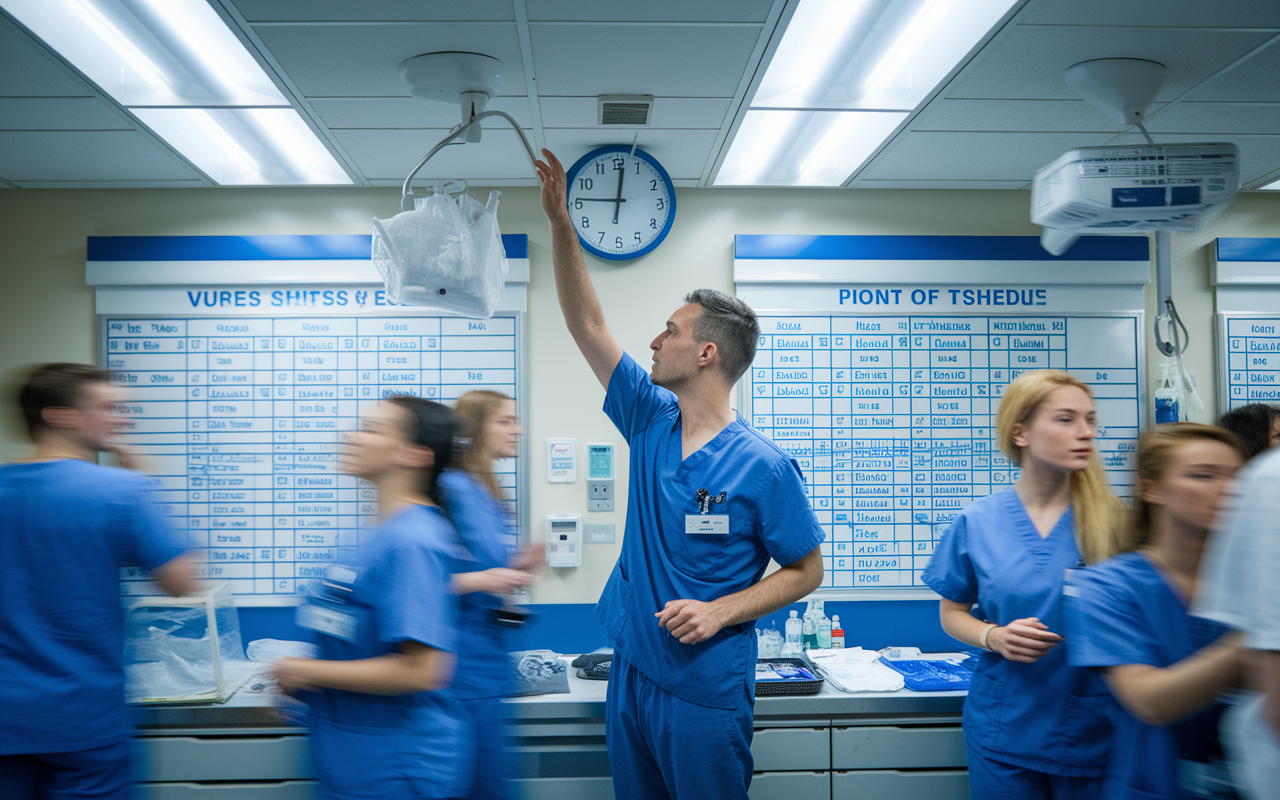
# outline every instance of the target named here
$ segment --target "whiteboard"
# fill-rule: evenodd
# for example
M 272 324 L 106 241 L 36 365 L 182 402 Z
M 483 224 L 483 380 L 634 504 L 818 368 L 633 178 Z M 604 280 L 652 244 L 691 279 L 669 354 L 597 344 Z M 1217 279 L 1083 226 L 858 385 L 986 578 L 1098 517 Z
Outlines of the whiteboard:
M 752 235 L 736 237 L 734 270 L 737 295 L 755 309 L 762 325 L 756 360 L 743 382 L 740 409 L 753 425 L 801 463 L 813 507 L 824 530 L 824 591 L 866 598 L 935 597 L 919 579 L 939 539 L 964 507 L 978 498 L 1011 488 L 1020 471 L 999 453 L 993 428 L 1003 389 L 1023 371 L 1047 368 L 1067 370 L 1092 388 L 1100 422 L 1098 446 L 1112 486 L 1124 497 L 1135 483 L 1133 458 L 1144 415 L 1144 287 L 1151 277 L 1146 237 L 1084 237 L 1062 257 L 1047 255 L 1035 237 L 971 236 L 832 236 Z
M 1280 403 L 1280 314 L 1238 313 L 1220 313 L 1218 326 L 1219 406 L 1220 413 L 1251 403 Z
M 1095 395 L 1101 425 L 1097 445 L 1114 487 L 1124 496 L 1134 482 L 1132 456 L 1140 430 L 1142 357 L 1139 315 L 828 315 L 764 312 L 759 317 L 762 333 L 747 386 L 752 424 L 802 465 L 814 510 L 826 534 L 824 588 L 925 587 L 919 578 L 938 540 L 962 509 L 974 500 L 1009 487 L 1018 477 L 1018 468 L 999 453 L 994 430 L 995 414 L 1005 386 L 1024 371 L 1047 368 L 1064 369 L 1088 384 Z
M 524 307 L 528 269 L 527 236 L 502 236 L 511 268 L 496 314 L 489 320 L 460 319 L 428 309 L 390 304 L 370 260 L 368 235 L 288 236 L 88 237 L 86 279 L 95 289 L 101 361 L 124 391 L 125 441 L 142 457 L 161 509 L 203 561 L 203 577 L 229 581 L 241 605 L 291 605 L 304 582 L 318 577 L 342 549 L 356 546 L 377 521 L 376 488 L 339 472 L 338 443 L 382 397 L 404 393 L 449 403 L 469 390 L 492 389 L 515 397 L 518 414 L 525 415 Z M 527 531 L 526 458 L 498 463 L 499 481 L 512 511 L 511 546 Z M 145 571 L 125 568 L 121 588 L 125 596 L 156 592 Z
M 319 576 L 341 548 L 354 547 L 377 520 L 376 489 L 339 471 L 338 443 L 382 397 L 405 393 L 450 404 L 468 390 L 489 389 L 520 399 L 521 314 L 507 314 L 480 321 L 446 317 L 115 317 L 103 317 L 104 362 L 126 394 L 121 408 L 128 419 L 124 442 L 143 458 L 162 511 L 204 561 L 202 577 L 229 581 L 235 595 L 291 597 L 303 581 Z M 518 519 L 521 486 L 514 459 L 499 464 L 499 481 Z M 122 577 L 125 595 L 153 592 L 145 572 L 130 568 Z

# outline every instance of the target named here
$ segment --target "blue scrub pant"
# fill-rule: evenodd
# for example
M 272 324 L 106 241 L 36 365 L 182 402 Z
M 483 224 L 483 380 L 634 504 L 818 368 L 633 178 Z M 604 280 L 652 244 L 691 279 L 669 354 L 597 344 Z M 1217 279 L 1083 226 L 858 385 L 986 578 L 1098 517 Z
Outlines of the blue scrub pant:
M 514 794 L 510 780 L 512 776 L 507 737 L 507 721 L 500 697 L 488 698 L 464 699 L 460 702 L 469 715 L 475 736 L 475 766 L 472 772 L 468 789 L 463 796 L 468 800 L 513 800 Z
M 667 692 L 615 653 L 611 666 L 606 705 L 606 740 L 616 800 L 746 800 L 754 764 L 750 747 L 754 709 L 745 695 L 740 708 L 729 710 L 709 708 L 690 703 Z
M 129 744 L 126 740 L 114 745 L 81 751 L 57 753 L 0 755 L 0 797 L 4 800 L 129 800 L 132 793 Z
M 970 748 L 968 754 L 970 793 L 972 800 L 1097 800 L 1102 797 L 1103 778 L 1061 776 L 1012 765 L 990 759 Z

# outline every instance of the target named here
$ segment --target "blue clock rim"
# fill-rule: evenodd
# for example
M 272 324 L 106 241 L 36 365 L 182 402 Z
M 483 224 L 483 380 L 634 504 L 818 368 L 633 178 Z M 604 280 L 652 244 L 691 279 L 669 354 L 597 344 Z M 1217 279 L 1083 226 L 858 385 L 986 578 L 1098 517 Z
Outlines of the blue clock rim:
M 617 254 L 597 248 L 578 232 L 579 240 L 586 249 L 598 257 L 613 261 L 625 261 L 641 257 L 656 249 L 665 239 L 672 227 L 676 212 L 676 197 L 673 184 L 666 170 L 649 154 L 641 148 L 636 147 L 634 153 L 655 168 L 666 186 L 670 200 L 670 208 L 667 220 L 658 236 L 646 247 L 633 253 Z M 607 153 L 616 152 L 632 153 L 632 145 L 609 145 L 600 147 L 587 153 L 577 160 L 567 172 L 566 201 L 566 208 L 568 208 L 568 197 L 567 186 L 571 185 L 577 174 L 586 164 Z

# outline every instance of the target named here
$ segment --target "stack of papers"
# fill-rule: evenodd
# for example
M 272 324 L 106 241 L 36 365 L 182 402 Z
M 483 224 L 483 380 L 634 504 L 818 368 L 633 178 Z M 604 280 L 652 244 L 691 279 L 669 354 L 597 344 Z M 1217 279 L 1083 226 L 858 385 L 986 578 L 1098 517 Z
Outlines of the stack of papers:
M 806 655 L 833 687 L 846 692 L 886 692 L 902 690 L 905 685 L 903 675 L 879 663 L 877 652 L 855 647 L 842 649 L 807 650 Z

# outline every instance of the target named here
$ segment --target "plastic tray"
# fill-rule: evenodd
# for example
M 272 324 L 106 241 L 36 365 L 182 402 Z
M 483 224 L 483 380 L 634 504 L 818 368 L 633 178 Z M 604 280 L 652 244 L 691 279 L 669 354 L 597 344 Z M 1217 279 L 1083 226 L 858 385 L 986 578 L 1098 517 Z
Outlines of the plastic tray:
M 766 665 L 806 671 L 816 677 L 809 679 L 799 677 L 763 680 L 757 679 L 755 683 L 755 692 L 757 696 L 794 695 L 809 695 L 818 693 L 822 687 L 824 680 L 813 665 L 804 658 L 766 658 L 757 660 L 757 665 Z

